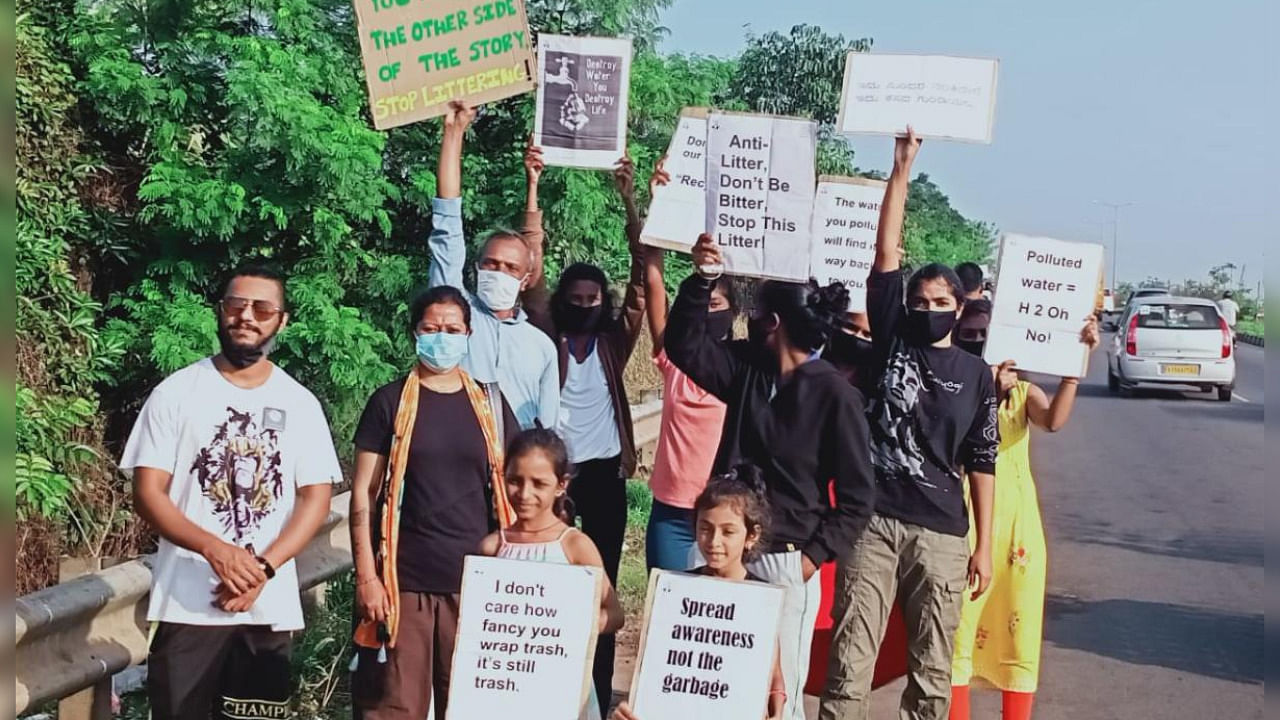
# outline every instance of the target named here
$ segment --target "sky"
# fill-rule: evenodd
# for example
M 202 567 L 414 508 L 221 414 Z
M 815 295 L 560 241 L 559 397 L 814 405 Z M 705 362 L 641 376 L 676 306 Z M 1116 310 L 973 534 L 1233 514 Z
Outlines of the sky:
M 1269 34 L 1280 20 L 1280 4 L 1269 0 L 1230 0 L 1195 4 L 1181 0 L 1075 0 L 1071 2 L 1017 2 L 1010 0 L 677 0 L 662 18 L 670 33 L 660 48 L 665 51 L 731 56 L 742 50 L 747 32 L 786 31 L 804 22 L 848 38 L 873 37 L 873 51 L 934 53 L 1000 58 L 994 140 L 990 146 L 927 140 L 913 168 L 931 175 L 963 215 L 995 224 L 1000 230 L 1105 244 L 1110 276 L 1113 210 L 1095 202 L 1133 203 L 1118 210 L 1118 280 L 1207 278 L 1209 267 L 1229 262 L 1243 268 L 1246 288 L 1262 281 L 1264 251 L 1280 234 L 1280 177 L 1270 169 L 1280 164 L 1280 142 L 1266 130 L 1280 130 L 1280 52 Z M 889 170 L 892 144 L 889 137 L 855 136 L 852 140 L 860 168 Z

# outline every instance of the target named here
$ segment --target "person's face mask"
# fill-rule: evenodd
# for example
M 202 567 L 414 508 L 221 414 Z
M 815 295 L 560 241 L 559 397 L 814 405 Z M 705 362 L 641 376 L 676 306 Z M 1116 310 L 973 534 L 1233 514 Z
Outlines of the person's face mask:
M 220 324 L 217 333 L 222 356 L 236 369 L 243 369 L 253 365 L 263 358 L 269 355 L 274 348 L 276 339 L 275 333 L 252 345 L 237 344 L 230 335 L 230 327 Z
M 562 324 L 561 331 L 573 333 L 592 332 L 598 327 L 603 309 L 603 305 L 585 306 L 570 304 L 566 304 L 561 308 L 560 319 Z
M 958 319 L 954 310 L 944 310 L 934 311 L 910 309 L 907 313 L 905 327 L 908 339 L 914 344 L 924 346 L 931 345 L 947 337 L 954 327 Z
M 730 337 L 733 327 L 734 316 L 732 311 L 728 310 L 722 310 L 718 311 L 713 311 L 708 313 L 706 323 L 707 335 L 718 340 L 722 340 Z
M 449 372 L 458 366 L 467 353 L 468 349 L 468 335 L 459 333 L 455 334 L 440 332 L 417 334 L 416 343 L 416 350 L 419 361 L 429 369 L 439 373 Z
M 518 300 L 523 280 L 500 271 L 477 269 L 476 296 L 490 311 L 504 311 L 513 309 Z
M 978 341 L 954 340 L 956 346 L 965 351 L 978 357 L 982 357 L 985 345 L 985 341 Z
M 848 367 L 861 368 L 869 366 L 872 362 L 873 354 L 873 346 L 871 341 L 862 337 L 842 331 L 836 331 L 832 335 L 828 345 L 822 356 L 829 361 Z

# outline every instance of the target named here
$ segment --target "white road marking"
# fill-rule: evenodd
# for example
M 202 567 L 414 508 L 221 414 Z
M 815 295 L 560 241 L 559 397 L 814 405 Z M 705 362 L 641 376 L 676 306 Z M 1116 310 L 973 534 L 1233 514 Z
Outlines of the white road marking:
M 1247 398 L 1237 393 L 1232 392 L 1235 399 L 1245 403 L 1250 403 L 1251 401 Z

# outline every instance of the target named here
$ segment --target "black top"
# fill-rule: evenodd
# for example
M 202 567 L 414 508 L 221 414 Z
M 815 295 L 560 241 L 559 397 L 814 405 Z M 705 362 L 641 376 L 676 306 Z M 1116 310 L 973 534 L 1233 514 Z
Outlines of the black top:
M 709 566 L 704 565 L 689 571 L 690 574 L 706 576 L 714 576 Z M 748 581 L 759 582 L 767 582 L 755 575 L 748 570 L 744 579 Z
M 464 555 L 476 553 L 484 537 L 491 531 L 491 485 L 488 456 L 481 427 L 465 390 L 444 394 L 424 388 L 420 388 L 419 405 L 410 442 L 401 515 L 397 567 L 400 590 L 427 593 L 460 593 Z M 376 390 L 367 403 L 353 439 L 358 449 L 389 456 L 394 432 L 394 422 L 404 381 L 400 378 Z M 508 440 L 520 428 L 506 401 L 503 401 L 504 427 Z M 373 532 L 377 543 L 378 523 L 375 518 Z
M 968 528 L 968 516 L 963 496 L 962 471 L 994 473 L 999 440 L 996 391 L 991 370 L 982 359 L 956 347 L 940 348 L 913 345 L 903 340 L 904 277 L 901 271 L 870 274 L 867 295 L 868 318 L 879 358 L 871 416 L 872 451 L 878 486 L 875 512 L 942 533 L 965 536 Z
M 706 321 L 712 285 L 696 274 L 683 283 L 669 314 L 664 346 L 670 359 L 697 384 L 727 404 L 726 418 L 714 468 L 718 474 L 748 460 L 762 469 L 772 513 L 772 534 L 776 546 L 792 544 L 818 565 L 846 553 L 869 520 L 875 497 L 874 477 L 869 456 L 869 436 L 863 396 L 826 361 L 815 358 L 796 369 L 788 379 L 777 386 L 776 359 L 745 341 L 725 342 L 708 334 Z M 829 484 L 834 478 L 836 507 L 830 505 Z

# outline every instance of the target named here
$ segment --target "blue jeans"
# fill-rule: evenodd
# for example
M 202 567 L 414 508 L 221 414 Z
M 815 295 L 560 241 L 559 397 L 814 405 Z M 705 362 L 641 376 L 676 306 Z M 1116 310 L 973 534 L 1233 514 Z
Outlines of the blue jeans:
M 695 543 L 694 510 L 667 505 L 655 499 L 652 501 L 651 512 L 646 533 L 646 560 L 648 569 L 658 569 L 679 571 L 690 570 L 689 557 Z

